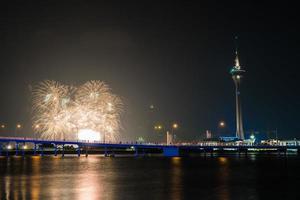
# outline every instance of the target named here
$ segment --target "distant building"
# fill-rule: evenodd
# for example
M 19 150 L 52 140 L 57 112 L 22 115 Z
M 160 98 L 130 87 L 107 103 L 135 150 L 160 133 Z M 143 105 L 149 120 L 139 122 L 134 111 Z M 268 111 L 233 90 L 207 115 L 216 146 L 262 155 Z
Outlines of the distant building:
M 144 143 L 145 141 L 143 137 L 139 137 L 137 140 L 138 143 Z
M 231 142 L 239 140 L 240 139 L 236 137 L 222 136 L 224 137 L 219 137 L 219 140 L 222 142 Z
M 172 140 L 174 139 L 172 134 L 171 134 L 168 130 L 166 134 L 167 138 L 166 137 L 167 141 L 167 145 L 173 144 L 174 141 Z
M 278 141 L 279 145 L 286 146 L 299 146 L 300 145 L 300 141 L 295 139 L 293 140 L 284 140 Z
M 297 139 L 291 140 L 281 140 L 270 139 L 266 140 L 262 140 L 261 143 L 261 144 L 266 145 L 272 145 L 287 146 L 299 146 L 300 144 L 300 140 L 295 140 Z
M 212 134 L 210 130 L 206 130 L 206 139 L 211 139 L 212 138 Z

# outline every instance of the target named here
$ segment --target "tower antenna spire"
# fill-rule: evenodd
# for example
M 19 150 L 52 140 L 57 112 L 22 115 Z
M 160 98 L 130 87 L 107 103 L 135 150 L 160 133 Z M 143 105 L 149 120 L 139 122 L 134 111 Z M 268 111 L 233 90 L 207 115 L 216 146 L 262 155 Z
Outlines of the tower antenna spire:
M 238 54 L 238 36 L 235 36 L 235 66 L 234 67 L 239 70 L 240 70 L 241 67 L 240 66 Z
M 238 53 L 238 36 L 235 36 L 235 52 L 237 56 Z

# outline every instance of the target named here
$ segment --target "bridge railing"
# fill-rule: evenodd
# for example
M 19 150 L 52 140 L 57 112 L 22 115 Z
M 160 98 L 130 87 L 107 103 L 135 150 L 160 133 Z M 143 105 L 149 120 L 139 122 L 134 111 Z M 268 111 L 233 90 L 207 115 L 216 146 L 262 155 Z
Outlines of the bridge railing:
M 54 140 L 38 138 L 24 137 L 0 137 L 0 139 L 10 142 L 12 141 L 27 142 L 25 141 L 32 142 L 47 142 L 52 143 L 50 142 L 57 143 L 79 143 L 100 144 L 106 144 L 119 145 L 117 144 L 124 145 L 141 145 L 148 146 L 146 145 L 153 146 L 165 146 L 169 144 L 163 143 L 149 143 L 133 141 L 129 141 L 123 142 L 121 141 L 117 142 L 105 141 L 79 140 Z M 281 146 L 286 147 L 296 147 L 300 146 L 300 143 L 297 142 L 293 143 L 273 144 L 274 145 L 258 144 L 236 143 L 232 142 L 228 143 L 224 142 L 182 142 L 180 143 L 175 143 L 170 145 L 175 146 L 192 146 L 205 147 L 209 146 L 214 147 L 228 147 L 226 146 L 235 147 L 241 147 L 245 146 L 249 147 L 251 146 L 260 147 L 264 147 L 268 146 L 277 147 Z
M 14 141 L 18 140 L 19 141 L 25 142 L 28 141 L 33 142 L 31 141 L 42 142 L 53 142 L 70 143 L 79 143 L 104 144 L 120 144 L 137 145 L 162 145 L 164 144 L 152 143 L 143 143 L 134 141 L 128 142 L 129 141 L 123 142 L 122 141 L 116 142 L 106 141 L 88 140 L 60 140 L 46 139 L 40 138 L 22 137 L 0 137 L 0 141 L 1 139 L 5 140 L 10 141 L 8 140 Z

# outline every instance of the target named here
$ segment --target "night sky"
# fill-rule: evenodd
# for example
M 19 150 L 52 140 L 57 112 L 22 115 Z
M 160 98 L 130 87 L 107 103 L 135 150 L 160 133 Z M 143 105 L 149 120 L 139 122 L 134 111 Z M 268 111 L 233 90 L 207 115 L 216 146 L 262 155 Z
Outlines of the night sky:
M 29 1 L 1 1 L 0 14 L 0 55 L 1 77 L 0 122 L 7 125 L 6 130 L 2 130 L 1 135 L 8 135 L 14 131 L 15 124 L 19 122 L 24 125 L 21 135 L 31 135 L 31 117 L 30 86 L 46 79 L 56 80 L 63 83 L 79 85 L 89 80 L 102 80 L 108 83 L 114 92 L 122 97 L 125 107 L 123 118 L 123 129 L 121 133 L 123 139 L 134 140 L 139 136 L 149 139 L 155 138 L 154 123 L 161 122 L 165 127 L 176 121 L 181 126 L 177 134 L 180 140 L 192 140 L 202 138 L 206 129 L 212 130 L 214 134 L 235 134 L 235 109 L 234 84 L 229 72 L 234 62 L 234 37 L 238 34 L 239 42 L 240 63 L 246 72 L 242 85 L 242 100 L 244 124 L 245 131 L 256 130 L 261 132 L 278 129 L 279 137 L 289 138 L 300 137 L 300 125 L 299 121 L 300 101 L 299 79 L 300 35 L 298 28 L 300 23 L 297 6 L 292 4 L 260 3 L 259 4 L 227 1 L 204 3 L 200 1 L 144 1 Z M 225 130 L 220 130 L 217 125 L 221 119 L 227 123 Z M 154 105 L 154 109 L 150 109 L 150 105 Z

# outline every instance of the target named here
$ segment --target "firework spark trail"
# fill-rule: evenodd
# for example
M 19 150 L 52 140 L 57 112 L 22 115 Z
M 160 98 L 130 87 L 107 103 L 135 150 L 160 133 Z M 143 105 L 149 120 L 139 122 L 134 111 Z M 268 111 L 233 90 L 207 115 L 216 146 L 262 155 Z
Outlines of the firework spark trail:
M 61 84 L 55 81 L 45 81 L 38 84 L 33 90 L 33 129 L 40 134 L 42 138 L 51 139 L 77 139 L 77 134 L 79 130 L 88 129 L 101 133 L 105 138 L 106 141 L 116 141 L 120 127 L 120 119 L 123 105 L 121 99 L 116 95 L 111 93 L 111 91 L 107 84 L 101 81 L 89 81 L 78 88 Z

